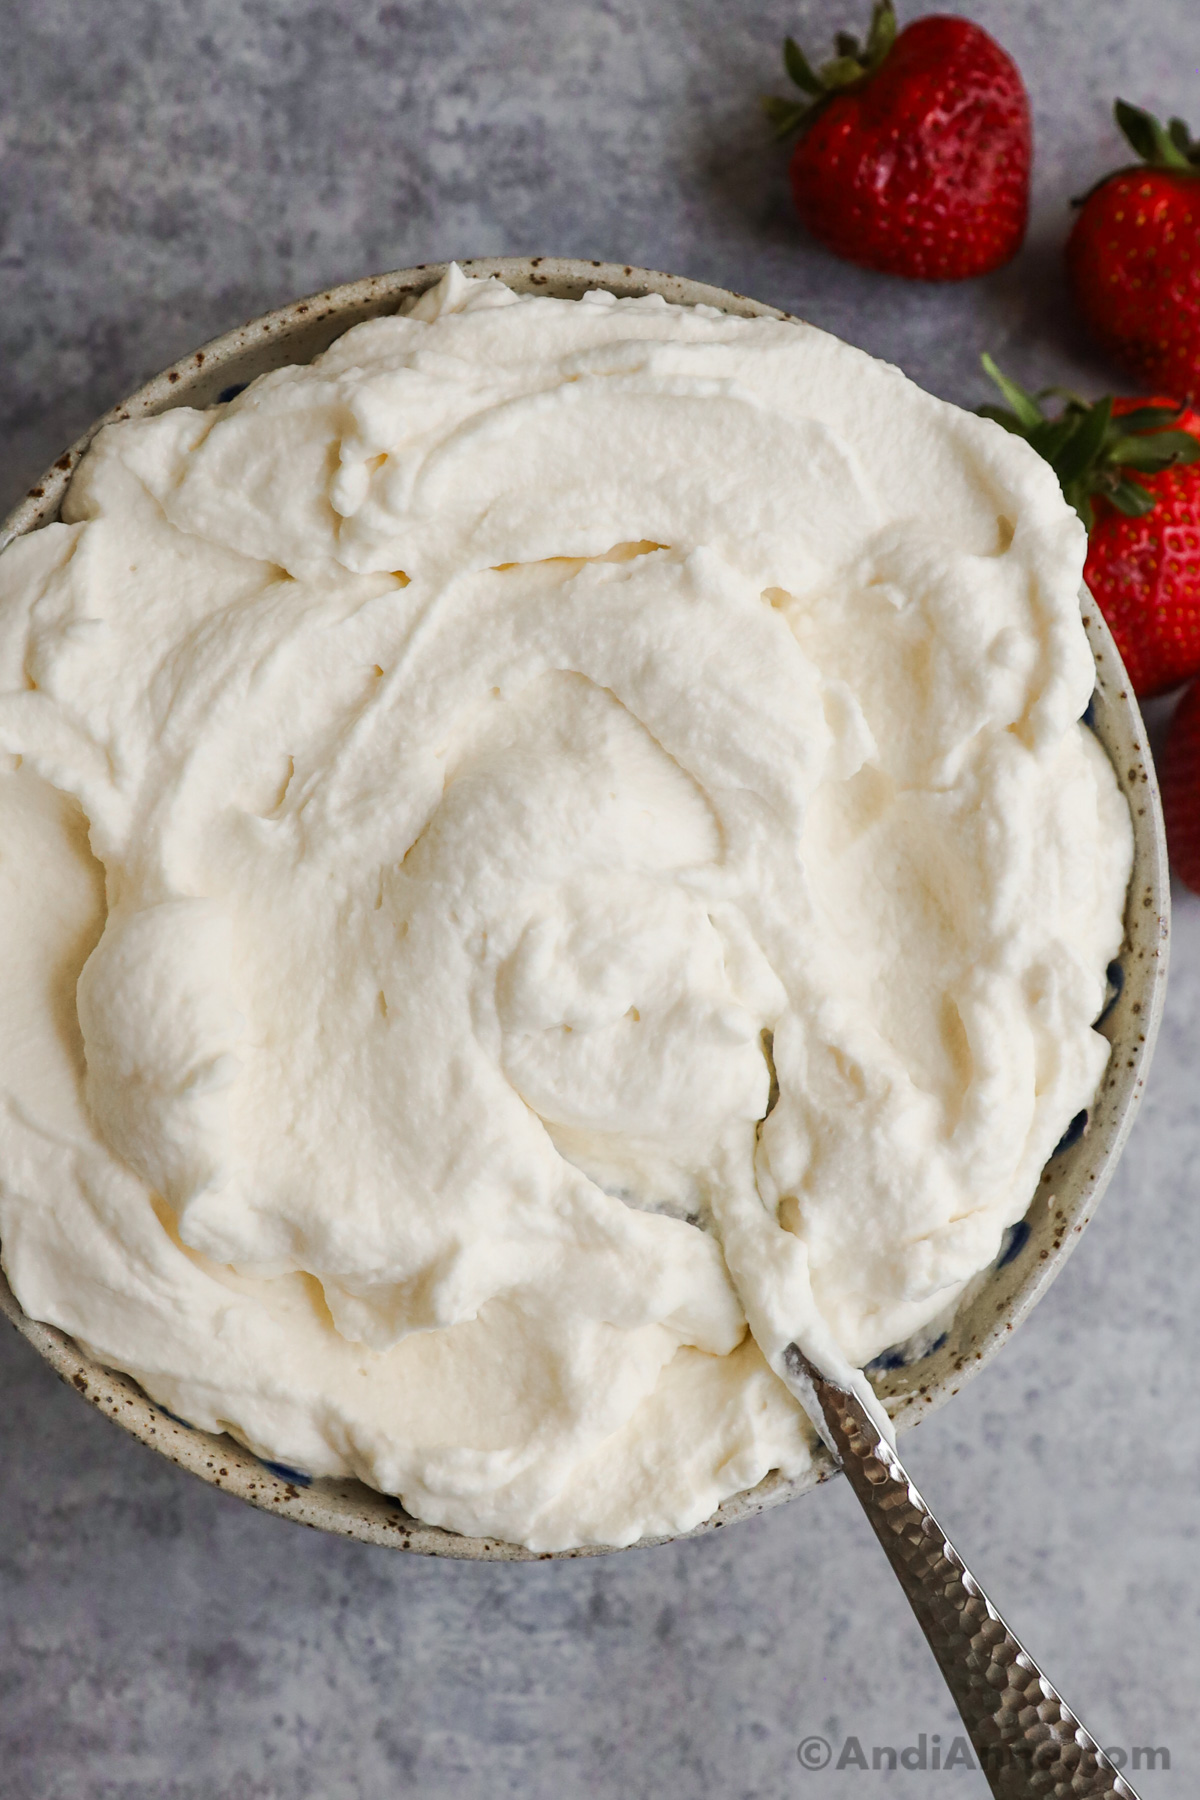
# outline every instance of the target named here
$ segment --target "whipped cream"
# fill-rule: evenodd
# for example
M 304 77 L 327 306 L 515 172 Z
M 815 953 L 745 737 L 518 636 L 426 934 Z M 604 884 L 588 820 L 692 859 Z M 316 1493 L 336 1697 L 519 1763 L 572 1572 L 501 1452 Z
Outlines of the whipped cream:
M 578 302 L 523 296 L 454 269 L 406 313 L 354 327 L 312 365 L 268 374 L 228 404 L 107 427 L 77 470 L 61 517 L 0 556 L 0 1236 L 5 1270 L 27 1313 L 61 1327 L 175 1413 L 315 1475 L 358 1475 L 430 1522 L 549 1549 L 686 1530 L 772 1469 L 799 1474 L 812 1441 L 782 1360 L 793 1339 L 829 1371 L 847 1373 L 945 1313 L 1027 1207 L 1046 1157 L 1100 1082 L 1108 1046 L 1091 1028 L 1121 936 L 1131 829 L 1110 765 L 1080 719 L 1094 681 L 1078 603 L 1085 534 L 1030 448 L 815 328 L 593 293 Z

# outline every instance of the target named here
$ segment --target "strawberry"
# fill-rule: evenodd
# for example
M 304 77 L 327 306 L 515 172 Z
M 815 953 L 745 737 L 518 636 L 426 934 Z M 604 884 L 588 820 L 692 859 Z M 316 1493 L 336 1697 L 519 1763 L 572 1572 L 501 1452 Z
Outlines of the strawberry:
M 1200 398 L 1200 148 L 1181 119 L 1172 119 L 1166 129 L 1150 114 L 1119 100 L 1114 109 L 1116 121 L 1143 163 L 1116 171 L 1100 182 L 1084 199 L 1067 244 L 1067 270 L 1075 301 L 1090 332 L 1111 357 L 1151 387 L 1160 387 L 1193 400 Z
M 1163 692 L 1200 671 L 1200 467 L 1200 415 L 1165 399 L 1106 398 L 1091 404 L 1067 392 L 1060 416 L 1048 419 L 1037 401 L 1052 389 L 1035 398 L 1003 375 L 987 355 L 983 365 L 1008 401 L 1008 408 L 985 406 L 978 410 L 1024 438 L 1047 459 L 1090 534 L 1084 577 L 1112 632 L 1135 693 L 1142 699 Z
M 1016 65 L 992 38 L 970 21 L 936 14 L 916 20 L 898 34 L 892 0 L 878 0 L 864 46 L 848 33 L 837 34 L 835 58 L 815 71 L 791 37 L 785 41 L 784 62 L 787 73 L 808 100 L 766 99 L 763 104 L 780 137 L 801 129 L 789 167 L 795 207 L 808 230 L 837 255 L 872 269 L 927 280 L 956 280 L 988 273 L 1012 259 L 1026 229 L 1031 148 L 1029 101 Z
M 1200 894 L 1200 684 L 1194 683 L 1186 692 L 1171 721 L 1162 760 L 1162 798 L 1171 860 L 1177 874 L 1194 891 Z

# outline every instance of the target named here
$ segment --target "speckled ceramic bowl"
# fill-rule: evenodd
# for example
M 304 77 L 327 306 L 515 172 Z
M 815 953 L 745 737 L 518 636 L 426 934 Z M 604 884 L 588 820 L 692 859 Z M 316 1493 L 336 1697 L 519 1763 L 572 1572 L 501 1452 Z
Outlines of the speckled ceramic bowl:
M 1134 815 L 1135 855 L 1122 952 L 1110 970 L 1111 999 L 1099 1027 L 1114 1046 L 1104 1084 L 1088 1114 L 1079 1116 L 1047 1165 L 1026 1218 L 1012 1230 L 996 1265 L 976 1283 L 943 1336 L 920 1356 L 898 1351 L 877 1360 L 870 1373 L 898 1428 L 906 1429 L 951 1397 L 996 1352 L 1048 1287 L 1082 1233 L 1113 1170 L 1137 1110 L 1161 1012 L 1165 984 L 1168 928 L 1168 874 L 1157 787 L 1143 724 L 1109 633 L 1097 609 L 1085 597 L 1084 618 L 1096 662 L 1097 684 L 1088 720 L 1110 758 Z M 152 1403 L 134 1381 L 92 1362 L 66 1335 L 27 1317 L 0 1276 L 0 1308 L 63 1379 L 140 1440 L 198 1476 L 266 1510 L 317 1528 L 422 1553 L 472 1559 L 543 1560 L 523 1548 L 494 1539 L 474 1539 L 424 1525 L 396 1502 L 353 1480 L 311 1480 L 294 1470 L 264 1463 L 231 1439 L 195 1429 Z M 208 406 L 266 371 L 311 359 L 351 325 L 392 310 L 439 279 L 444 267 L 431 265 L 363 280 L 292 304 L 219 338 L 156 377 L 95 425 L 54 464 L 0 528 L 0 545 L 55 518 L 74 468 L 97 429 L 113 421 L 161 412 L 177 405 Z M 574 298 L 599 285 L 621 297 L 656 292 L 676 303 L 713 305 L 736 316 L 788 316 L 727 290 L 628 266 L 545 258 L 468 261 L 462 266 L 473 275 L 497 275 L 518 290 Z M 725 1502 L 695 1533 L 718 1529 L 804 1492 L 834 1472 L 824 1451 L 809 1474 L 792 1482 L 776 1475 Z M 577 1556 L 603 1553 L 592 1548 L 558 1554 Z

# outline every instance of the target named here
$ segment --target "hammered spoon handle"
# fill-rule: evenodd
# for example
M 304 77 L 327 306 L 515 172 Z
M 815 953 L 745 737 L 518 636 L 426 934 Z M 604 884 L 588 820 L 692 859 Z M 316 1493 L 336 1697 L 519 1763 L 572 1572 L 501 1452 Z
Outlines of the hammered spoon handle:
M 794 1344 L 784 1354 L 789 1373 L 825 1419 L 826 1435 L 904 1590 L 958 1708 L 993 1794 L 1005 1800 L 1136 1800 L 1137 1795 L 1054 1689 L 968 1570 L 859 1398 L 823 1377 Z

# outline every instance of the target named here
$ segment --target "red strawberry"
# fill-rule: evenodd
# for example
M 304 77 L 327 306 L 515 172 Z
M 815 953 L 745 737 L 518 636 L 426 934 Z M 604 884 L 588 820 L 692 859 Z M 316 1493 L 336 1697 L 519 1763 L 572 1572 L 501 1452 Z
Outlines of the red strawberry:
M 1200 469 L 1178 461 L 1156 472 L 1146 470 L 1141 484 L 1154 497 L 1151 510 L 1131 517 L 1098 493 L 1084 578 L 1110 625 L 1136 693 L 1145 698 L 1168 690 L 1200 671 Z M 1123 398 L 1113 401 L 1113 417 L 1126 420 L 1139 410 L 1162 410 L 1177 429 L 1200 441 L 1200 415 L 1161 398 L 1147 403 Z
M 1116 121 L 1144 163 L 1112 173 L 1087 195 L 1067 243 L 1067 269 L 1074 297 L 1089 331 L 1114 359 L 1148 384 L 1194 399 L 1200 398 L 1200 150 L 1182 120 L 1172 119 L 1167 129 L 1149 114 L 1118 99 L 1114 108 Z
M 1177 874 L 1194 891 L 1200 894 L 1200 684 L 1193 684 L 1185 694 L 1171 721 L 1162 762 L 1162 797 L 1171 860 Z
M 815 72 L 791 37 L 785 42 L 784 67 L 809 101 L 769 99 L 763 103 L 780 136 L 801 128 L 789 169 L 796 210 L 809 231 L 836 254 L 872 269 L 927 280 L 956 280 L 988 273 L 1010 260 L 1021 244 L 1027 223 L 1031 137 L 1028 99 L 1016 64 L 980 27 L 964 19 L 934 15 L 919 19 L 897 34 L 893 0 L 877 0 L 865 46 L 845 32 L 836 35 L 837 56 Z
M 1009 402 L 1009 409 L 985 407 L 979 410 L 1024 438 L 1048 460 L 1090 534 L 1084 576 L 1111 629 L 1135 692 L 1143 698 L 1163 692 L 1200 671 L 1200 466 L 1200 415 L 1169 400 L 1106 399 L 1090 404 L 1069 393 L 1059 418 L 1047 419 L 1037 399 L 1003 376 L 987 355 L 983 365 Z

